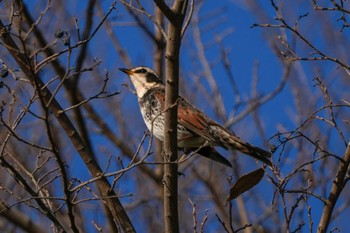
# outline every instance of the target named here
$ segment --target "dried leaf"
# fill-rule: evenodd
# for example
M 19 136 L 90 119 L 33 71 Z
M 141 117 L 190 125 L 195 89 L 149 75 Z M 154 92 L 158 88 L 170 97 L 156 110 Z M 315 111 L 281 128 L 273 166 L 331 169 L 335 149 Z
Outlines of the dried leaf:
M 230 188 L 230 193 L 226 201 L 226 203 L 236 198 L 243 193 L 247 191 L 259 183 L 263 177 L 265 172 L 264 169 L 260 168 L 239 178 L 237 182 Z

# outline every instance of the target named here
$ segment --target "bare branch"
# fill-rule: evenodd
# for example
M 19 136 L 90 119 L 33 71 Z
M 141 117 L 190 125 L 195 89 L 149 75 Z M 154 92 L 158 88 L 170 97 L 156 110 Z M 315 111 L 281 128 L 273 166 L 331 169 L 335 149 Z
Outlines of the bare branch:
M 344 187 L 345 183 L 345 179 L 348 169 L 349 171 L 350 159 L 350 143 L 349 143 L 344 154 L 343 158 L 344 162 L 341 162 L 338 167 L 336 176 L 335 177 L 328 197 L 318 226 L 317 232 L 319 233 L 323 233 L 327 232 L 328 227 L 331 220 L 332 214 L 335 206 L 337 202 L 338 198 Z
M 102 172 L 96 161 L 93 159 L 94 157 L 85 145 L 83 141 L 80 137 L 75 128 L 65 113 L 58 113 L 63 110 L 55 99 L 52 99 L 49 108 L 55 115 L 57 119 L 71 140 L 71 141 L 89 169 L 93 176 L 98 176 Z M 22 53 L 19 54 L 15 52 L 19 50 L 16 44 L 8 33 L 2 22 L 0 21 L 1 38 L 6 47 L 13 49 L 8 49 L 11 54 L 33 85 L 40 88 L 36 89 L 40 92 L 43 98 L 46 103 L 50 100 L 52 95 L 47 88 L 41 89 L 44 85 L 41 80 L 31 67 L 32 62 Z M 127 232 L 134 232 L 133 225 L 132 225 L 123 207 L 118 199 L 107 199 L 107 205 L 110 210 L 119 221 L 123 228 Z M 97 183 L 103 196 L 113 195 L 110 189 L 110 185 L 107 179 L 100 179 Z

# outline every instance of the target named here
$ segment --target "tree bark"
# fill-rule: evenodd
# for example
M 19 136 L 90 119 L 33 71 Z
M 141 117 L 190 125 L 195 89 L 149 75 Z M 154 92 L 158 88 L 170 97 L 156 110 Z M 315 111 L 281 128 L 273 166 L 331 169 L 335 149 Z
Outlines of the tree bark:
M 349 168 L 350 160 L 350 143 L 348 143 L 343 159 L 339 166 L 337 174 L 333 182 L 332 188 L 327 200 L 318 226 L 317 232 L 320 233 L 326 233 L 330 222 L 331 220 L 332 214 L 337 201 L 340 194 L 345 185 L 345 180 L 347 172 Z
M 166 69 L 165 98 L 165 109 L 164 146 L 164 173 L 163 177 L 164 187 L 164 211 L 165 233 L 175 233 L 179 232 L 178 207 L 178 182 L 177 178 L 178 174 L 177 155 L 177 107 L 176 102 L 178 98 L 179 74 L 179 59 L 181 40 L 181 32 L 187 6 L 187 0 L 175 0 L 171 9 L 162 1 L 156 0 L 154 1 L 169 21 L 167 36 L 166 50 L 165 55 L 166 59 L 165 64 Z
M 177 26 L 170 23 L 168 33 L 168 38 L 166 52 L 166 86 L 165 107 L 167 110 L 165 113 L 165 132 L 164 146 L 165 160 L 163 181 L 164 183 L 164 208 L 165 228 L 165 232 L 179 232 L 178 211 L 178 184 L 177 177 L 178 173 L 177 156 L 177 110 L 176 101 L 178 97 L 178 87 L 179 65 L 179 55 L 180 39 L 178 34 L 182 31 L 178 30 Z

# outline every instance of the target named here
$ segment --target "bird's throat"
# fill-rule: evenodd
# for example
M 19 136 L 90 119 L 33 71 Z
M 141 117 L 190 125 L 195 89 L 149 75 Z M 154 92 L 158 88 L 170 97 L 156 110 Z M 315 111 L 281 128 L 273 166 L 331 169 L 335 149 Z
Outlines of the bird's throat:
M 146 92 L 152 88 L 159 86 L 159 84 L 155 83 L 151 83 L 143 82 L 136 78 L 132 77 L 131 76 L 131 80 L 135 88 L 138 98 L 142 98 Z

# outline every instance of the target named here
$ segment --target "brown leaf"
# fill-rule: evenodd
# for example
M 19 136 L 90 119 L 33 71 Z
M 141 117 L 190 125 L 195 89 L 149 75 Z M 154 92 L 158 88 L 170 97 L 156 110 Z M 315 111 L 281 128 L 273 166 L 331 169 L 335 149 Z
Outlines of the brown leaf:
M 263 177 L 265 172 L 264 169 L 260 168 L 239 178 L 237 182 L 230 188 L 230 193 L 226 201 L 226 203 L 236 198 L 243 193 L 247 191 L 259 183 Z

